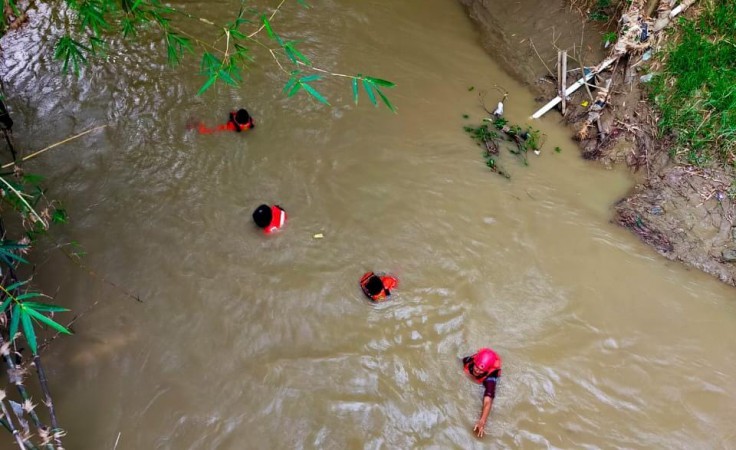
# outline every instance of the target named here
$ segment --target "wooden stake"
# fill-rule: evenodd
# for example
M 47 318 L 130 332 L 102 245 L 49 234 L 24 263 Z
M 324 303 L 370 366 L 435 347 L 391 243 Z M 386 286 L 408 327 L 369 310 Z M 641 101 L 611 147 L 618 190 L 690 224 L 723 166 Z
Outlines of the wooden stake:
M 567 67 L 567 51 L 562 51 L 562 68 L 561 70 L 562 74 L 560 83 L 561 85 L 561 112 L 564 117 L 566 113 L 566 97 L 565 93 L 566 89 Z
M 562 100 L 561 111 L 564 117 L 564 110 L 565 104 L 564 97 L 565 99 L 562 78 L 563 80 L 562 61 L 562 51 L 558 49 L 557 58 L 557 81 L 558 95 Z

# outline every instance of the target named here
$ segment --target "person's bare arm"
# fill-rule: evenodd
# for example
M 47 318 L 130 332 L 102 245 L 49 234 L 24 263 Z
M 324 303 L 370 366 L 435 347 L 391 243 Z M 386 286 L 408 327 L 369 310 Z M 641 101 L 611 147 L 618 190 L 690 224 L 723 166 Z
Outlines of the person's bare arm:
M 483 396 L 483 403 L 480 417 L 476 423 L 473 430 L 477 435 L 480 439 L 484 436 L 485 432 L 484 428 L 491 410 L 493 402 L 493 399 L 489 396 Z

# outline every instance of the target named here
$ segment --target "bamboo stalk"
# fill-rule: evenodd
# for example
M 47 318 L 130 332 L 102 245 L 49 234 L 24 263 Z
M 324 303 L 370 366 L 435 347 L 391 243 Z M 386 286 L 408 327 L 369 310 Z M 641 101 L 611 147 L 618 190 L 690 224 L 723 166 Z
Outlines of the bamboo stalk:
M 563 117 L 566 113 L 567 99 L 565 93 L 566 89 L 567 67 L 567 51 L 562 51 L 562 67 L 561 72 L 562 74 L 560 82 L 561 86 L 561 110 Z
M 16 387 L 24 402 L 30 401 L 30 396 L 23 383 L 21 378 L 19 377 L 11 381 Z M 35 427 L 39 430 L 43 430 L 47 428 L 43 424 L 34 410 L 30 410 L 28 413 Z M 7 349 L 2 355 L 3 358 L 10 371 L 16 371 L 17 367 L 11 357 Z M 0 335 L 0 348 L 4 348 L 4 339 Z M 47 447 L 49 450 L 53 450 L 53 446 L 49 444 Z
M 102 125 L 85 131 L 56 143 L 55 143 L 35 152 L 28 155 L 22 158 L 20 162 L 26 161 L 39 155 L 53 148 L 85 135 L 97 130 L 107 127 L 107 125 Z M 0 166 L 0 168 L 7 168 L 17 164 L 15 161 Z
M 11 424 L 3 418 L 0 418 L 0 424 L 12 434 L 13 433 L 13 429 Z M 30 443 L 26 440 L 24 440 L 23 443 L 26 449 L 29 450 L 36 450 L 36 447 Z
M 561 99 L 562 103 L 561 105 L 562 111 L 564 117 L 565 99 L 564 90 L 562 86 L 563 71 L 562 70 L 562 51 L 558 49 L 557 58 L 557 87 L 558 95 Z
M 55 412 L 55 410 L 45 372 L 41 363 L 40 355 L 35 355 L 33 360 L 36 367 L 40 385 L 45 399 L 45 403 L 49 411 L 52 428 L 51 433 L 55 442 L 57 447 L 62 447 L 62 444 L 58 434 L 60 430 Z
M 6 142 L 10 149 L 13 160 L 15 162 L 17 158 L 17 154 L 12 138 L 12 133 L 10 130 L 2 129 Z
M 25 449 L 26 447 L 20 434 L 19 430 L 16 429 L 5 405 L 4 399 L 0 403 L 0 407 L 4 415 L 8 419 L 7 422 L 8 426 L 16 441 L 20 449 Z

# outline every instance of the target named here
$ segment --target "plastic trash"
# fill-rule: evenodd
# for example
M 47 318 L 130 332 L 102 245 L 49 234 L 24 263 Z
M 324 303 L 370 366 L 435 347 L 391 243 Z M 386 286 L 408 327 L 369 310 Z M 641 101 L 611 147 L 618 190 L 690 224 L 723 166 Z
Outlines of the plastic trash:
M 645 61 L 649 60 L 651 58 L 652 54 L 652 50 L 650 49 L 649 48 L 642 56 L 642 60 Z
M 502 102 L 499 102 L 496 109 L 493 113 L 495 116 L 499 117 L 503 115 L 504 111 L 504 106 Z
M 650 74 L 646 74 L 640 77 L 640 81 L 643 83 L 647 83 L 651 81 L 655 74 L 656 73 L 648 73 Z

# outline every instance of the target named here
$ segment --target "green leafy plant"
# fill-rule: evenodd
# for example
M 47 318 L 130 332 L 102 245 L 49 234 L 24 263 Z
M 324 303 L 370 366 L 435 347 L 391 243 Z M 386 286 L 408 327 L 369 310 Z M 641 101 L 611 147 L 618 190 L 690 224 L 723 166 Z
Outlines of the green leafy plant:
M 28 282 L 24 281 L 15 283 L 7 287 L 0 285 L 0 289 L 6 298 L 0 306 L 0 313 L 10 313 L 9 339 L 11 343 L 15 340 L 16 335 L 21 325 L 24 337 L 33 355 L 38 355 L 37 332 L 34 325 L 45 325 L 61 333 L 72 334 L 68 329 L 44 314 L 46 313 L 66 312 L 70 309 L 55 305 L 30 301 L 30 299 L 48 297 L 40 292 L 27 292 L 13 295 L 14 292 Z
M 605 47 L 606 46 L 613 44 L 617 41 L 619 35 L 615 32 L 607 32 L 602 35 L 602 41 Z
M 589 19 L 595 21 L 606 22 L 610 19 L 609 10 L 613 5 L 611 0 L 597 0 L 595 4 L 589 13 Z
M 673 135 L 675 143 L 671 153 L 677 161 L 700 166 L 719 165 L 736 166 L 736 46 L 733 41 L 736 31 L 736 2 L 714 2 L 696 19 L 683 19 L 679 22 L 682 26 L 680 39 L 663 52 L 663 67 L 659 74 L 655 75 L 649 85 L 651 97 L 661 112 L 661 117 L 658 124 L 662 133 Z
M 197 94 L 201 95 L 219 82 L 235 87 L 244 81 L 245 73 L 256 60 L 252 50 L 257 49 L 267 54 L 286 78 L 284 92 L 288 95 L 304 92 L 325 106 L 331 104 L 315 85 L 325 76 L 350 79 L 352 85 L 354 102 L 358 103 L 360 89 L 374 106 L 383 103 L 392 113 L 397 111 L 386 95 L 383 89 L 395 87 L 394 83 L 384 79 L 361 74 L 351 75 L 334 72 L 317 67 L 301 48 L 301 42 L 281 35 L 271 21 L 286 2 L 281 1 L 270 14 L 264 14 L 242 2 L 237 14 L 233 20 L 223 24 L 216 24 L 208 19 L 190 14 L 185 10 L 162 3 L 158 0 L 66 0 L 66 6 L 72 10 L 71 20 L 64 33 L 55 43 L 54 57 L 62 63 L 62 71 L 79 75 L 82 69 L 94 57 L 104 53 L 109 41 L 119 34 L 126 38 L 135 37 L 141 29 L 158 30 L 161 34 L 169 63 L 176 66 L 187 56 L 201 52 L 200 73 L 205 79 Z M 219 37 L 213 42 L 207 42 L 192 33 L 187 21 L 219 29 Z M 6 24 L 12 11 L 20 14 L 15 0 L 7 0 L 8 8 L 0 8 L 2 23 Z M 307 8 L 305 1 L 298 0 L 297 4 Z M 264 31 L 265 39 L 260 38 Z

